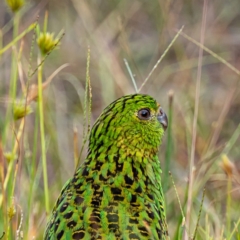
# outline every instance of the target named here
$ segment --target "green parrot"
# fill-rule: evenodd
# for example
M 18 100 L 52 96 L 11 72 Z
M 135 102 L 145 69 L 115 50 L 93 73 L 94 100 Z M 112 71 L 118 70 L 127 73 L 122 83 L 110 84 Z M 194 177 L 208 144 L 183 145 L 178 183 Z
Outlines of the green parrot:
M 148 95 L 134 94 L 121 97 L 106 107 L 91 129 L 89 140 L 88 153 L 86 159 L 73 176 L 64 186 L 52 212 L 44 236 L 44 240 L 91 239 L 117 240 L 138 239 L 168 239 L 168 233 L 164 205 L 164 198 L 161 183 L 161 168 L 158 153 L 164 132 L 168 123 L 167 116 L 155 99 Z

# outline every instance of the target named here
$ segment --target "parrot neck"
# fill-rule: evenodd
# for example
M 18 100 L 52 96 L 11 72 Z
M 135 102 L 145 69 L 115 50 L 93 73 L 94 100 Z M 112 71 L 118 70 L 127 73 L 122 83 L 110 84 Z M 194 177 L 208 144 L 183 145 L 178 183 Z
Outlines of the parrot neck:
M 94 155 L 97 159 L 106 161 L 108 157 L 111 162 L 111 158 L 118 155 L 122 157 L 123 158 L 129 157 L 135 160 L 141 162 L 143 158 L 144 159 L 151 159 L 158 155 L 159 146 L 157 145 L 158 144 L 154 145 L 150 142 L 150 143 L 139 137 L 129 139 L 124 136 L 119 137 L 116 139 L 108 139 L 106 135 L 102 138 L 96 139 L 91 139 L 90 143 L 89 141 L 89 146 L 88 155 L 90 155 L 94 154 Z
M 82 167 L 83 171 L 80 175 L 89 176 L 91 180 L 92 178 L 93 184 L 99 184 L 110 185 L 117 188 L 126 188 L 128 192 L 130 187 L 132 192 L 137 192 L 141 195 L 145 192 L 149 192 L 150 196 L 155 191 L 161 191 L 161 169 L 160 162 L 157 155 L 158 153 L 158 148 L 143 148 L 137 147 L 138 145 L 129 144 L 125 141 L 121 142 L 118 141 L 107 144 L 99 145 L 90 145 L 88 155 L 83 166 Z
M 144 132 L 142 128 L 141 129 L 128 125 L 112 127 L 107 127 L 104 123 L 98 122 L 94 125 L 90 135 L 88 155 L 85 163 L 88 167 L 89 171 L 93 171 L 98 175 L 102 175 L 104 172 L 104 178 L 109 177 L 114 177 L 122 175 L 122 172 L 127 171 L 125 175 L 133 179 L 134 173 L 136 181 L 140 179 L 142 175 L 148 176 L 153 168 L 160 169 L 160 163 L 158 157 L 158 151 L 161 141 L 162 135 L 154 132 L 151 134 Z
M 131 136 L 124 134 L 119 134 L 117 138 L 110 138 L 106 135 L 100 134 L 95 139 L 93 134 L 90 138 L 89 143 L 88 155 L 83 165 L 79 169 L 76 174 L 84 177 L 94 185 L 102 185 L 114 188 L 122 189 L 124 188 L 126 193 L 130 191 L 142 196 L 144 194 L 152 202 L 152 196 L 157 193 L 160 194 L 156 199 L 162 199 L 161 186 L 161 169 L 160 162 L 158 158 L 158 149 L 160 141 L 155 141 L 155 144 L 149 144 L 148 142 L 136 135 Z

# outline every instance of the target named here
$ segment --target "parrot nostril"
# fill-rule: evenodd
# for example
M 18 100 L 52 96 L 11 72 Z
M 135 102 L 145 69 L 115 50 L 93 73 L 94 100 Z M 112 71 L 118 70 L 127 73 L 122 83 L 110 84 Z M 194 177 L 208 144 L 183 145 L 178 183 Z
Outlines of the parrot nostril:
M 168 120 L 167 116 L 163 110 L 161 106 L 159 109 L 159 114 L 157 118 L 158 118 L 158 120 L 162 125 L 165 131 L 167 128 L 168 124 Z
M 163 115 L 164 113 L 163 109 L 162 108 L 161 106 L 159 109 L 160 115 Z

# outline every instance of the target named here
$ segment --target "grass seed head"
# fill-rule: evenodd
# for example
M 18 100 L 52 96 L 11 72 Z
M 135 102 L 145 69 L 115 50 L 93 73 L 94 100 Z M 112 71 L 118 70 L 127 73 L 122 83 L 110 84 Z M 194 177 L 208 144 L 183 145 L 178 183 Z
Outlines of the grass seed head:
M 18 11 L 22 8 L 25 3 L 25 0 L 6 0 L 6 2 L 8 6 L 14 13 Z
M 24 102 L 18 102 L 20 103 L 16 103 L 14 104 L 13 113 L 14 119 L 16 120 L 20 119 L 24 117 L 32 112 L 32 110 L 30 106 L 25 104 Z
M 224 171 L 227 175 L 228 177 L 232 177 L 233 174 L 234 164 L 231 162 L 226 154 L 224 154 L 223 153 L 222 158 L 221 166 Z
M 37 40 L 38 45 L 40 50 L 42 54 L 42 55 L 46 55 L 47 54 L 55 47 L 58 42 L 58 40 L 54 38 L 54 33 L 45 32 L 47 33 L 41 32 Z

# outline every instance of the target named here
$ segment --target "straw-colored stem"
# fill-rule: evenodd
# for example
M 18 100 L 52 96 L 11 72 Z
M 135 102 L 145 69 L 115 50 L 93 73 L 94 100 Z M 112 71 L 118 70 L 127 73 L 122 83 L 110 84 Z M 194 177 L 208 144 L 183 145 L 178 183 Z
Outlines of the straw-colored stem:
M 195 149 L 197 130 L 197 124 L 198 114 L 199 102 L 200 90 L 201 80 L 202 62 L 203 50 L 201 47 L 199 50 L 199 58 L 197 76 L 196 90 L 195 97 L 194 117 L 193 122 L 192 140 L 191 147 L 191 151 L 189 169 L 189 179 L 188 196 L 187 203 L 186 224 L 186 229 L 190 229 L 190 222 L 192 202 L 193 187 L 194 177 L 194 167 L 195 153 Z M 202 45 L 204 43 L 205 29 L 206 24 L 207 6 L 207 0 L 204 0 L 203 11 L 202 23 L 201 32 L 201 37 L 200 41 Z M 184 239 L 187 240 L 188 238 L 188 234 L 186 230 L 185 229 Z
M 169 100 L 168 115 L 168 120 L 167 139 L 167 143 L 166 150 L 165 163 L 164 174 L 163 179 L 164 185 L 163 188 L 165 192 L 167 188 L 168 190 L 169 183 L 169 179 L 170 163 L 173 152 L 172 133 L 172 124 L 173 106 L 173 102 L 174 94 L 172 90 L 168 93 Z
M 230 175 L 228 175 L 227 178 L 228 178 L 227 181 L 227 199 L 226 212 L 227 232 L 227 236 L 229 237 L 231 233 L 231 206 L 232 208 L 231 203 L 232 202 L 231 199 L 232 183 L 232 179 Z
M 10 121 L 11 113 L 14 106 L 14 104 L 16 96 L 17 80 L 18 72 L 16 51 L 14 51 L 16 48 L 16 42 L 12 41 L 15 44 L 12 44 L 13 49 L 12 53 L 11 66 L 11 73 L 10 82 L 9 95 L 11 99 L 11 102 L 8 106 L 6 114 L 5 123 L 6 123 L 5 128 L 3 134 L 3 143 L 5 143 L 5 139 Z M 17 13 L 14 17 L 13 22 L 13 39 L 17 39 L 16 38 L 18 34 L 19 21 L 19 17 Z M 0 55 L 3 50 L 4 49 L 0 50 Z
M 20 40 L 29 32 L 35 28 L 36 23 L 31 24 L 25 31 L 24 31 L 20 34 L 15 37 L 13 41 L 12 41 L 4 47 L 1 49 L 0 50 L 0 55 L 1 55 L 11 47 L 14 45 Z
M 43 171 L 44 189 L 45 203 L 45 207 L 46 213 L 48 216 L 49 210 L 49 199 L 48 182 L 47 169 L 46 150 L 45 134 L 44 127 L 44 120 L 43 101 L 43 97 L 42 78 L 43 64 L 41 65 L 39 65 L 38 72 L 38 101 L 39 115 L 40 129 L 41 149 L 42 163 Z
M 36 176 L 36 162 L 37 154 L 38 136 L 39 116 L 39 109 L 37 109 L 38 111 L 36 111 L 35 123 L 34 132 L 34 140 L 32 157 L 31 161 L 30 174 L 30 185 L 28 199 L 28 211 L 26 215 L 26 231 L 24 232 L 28 232 L 29 230 L 29 222 L 30 220 L 32 203 L 34 198 L 34 184 Z

